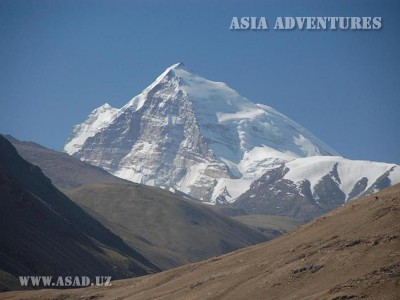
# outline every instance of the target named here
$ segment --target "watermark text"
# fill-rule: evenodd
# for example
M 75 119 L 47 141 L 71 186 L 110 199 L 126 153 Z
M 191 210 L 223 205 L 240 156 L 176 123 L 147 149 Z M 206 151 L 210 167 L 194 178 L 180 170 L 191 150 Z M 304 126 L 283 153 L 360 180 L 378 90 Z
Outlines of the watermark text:
M 90 278 L 87 276 L 55 276 L 57 277 L 49 276 L 19 276 L 20 283 L 22 287 L 76 287 L 99 286 L 111 286 L 111 276 L 95 276 L 94 278 Z

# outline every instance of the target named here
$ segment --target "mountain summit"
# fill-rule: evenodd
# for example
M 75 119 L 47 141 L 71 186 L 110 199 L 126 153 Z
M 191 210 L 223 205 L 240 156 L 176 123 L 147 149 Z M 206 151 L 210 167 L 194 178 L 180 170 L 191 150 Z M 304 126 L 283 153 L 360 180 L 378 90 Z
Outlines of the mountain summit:
M 325 144 L 304 128 L 286 116 L 267 106 L 253 103 L 222 82 L 211 81 L 190 72 L 181 62 L 168 68 L 150 85 L 121 108 L 117 109 L 106 104 L 94 110 L 83 124 L 74 126 L 73 131 L 65 146 L 66 152 L 82 160 L 101 167 L 119 177 L 136 182 L 156 186 L 168 186 L 186 193 L 205 202 L 229 202 L 244 193 L 253 182 L 269 170 L 294 159 L 315 156 L 340 156 L 337 152 Z
M 224 83 L 211 81 L 189 72 L 181 62 L 168 68 L 150 85 L 119 110 L 107 104 L 95 109 L 84 123 L 74 126 L 73 131 L 65 146 L 66 152 L 82 160 L 101 167 L 122 178 L 149 185 L 173 187 L 204 201 L 231 200 L 246 190 L 253 181 L 261 176 L 267 168 L 295 158 L 319 155 L 338 155 L 335 151 L 320 141 L 308 131 L 287 117 L 267 106 L 254 103 L 243 97 Z

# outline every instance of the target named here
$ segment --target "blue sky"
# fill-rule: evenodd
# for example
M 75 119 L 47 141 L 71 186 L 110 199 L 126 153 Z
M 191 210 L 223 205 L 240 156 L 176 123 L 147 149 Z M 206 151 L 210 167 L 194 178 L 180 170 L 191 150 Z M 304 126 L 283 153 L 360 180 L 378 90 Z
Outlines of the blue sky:
M 382 161 L 400 164 L 400 140 L 398 131 L 400 127 L 400 22 L 398 1 L 367 0 L 265 1 L 79 1 L 45 1 L 0 0 L 0 132 L 10 134 L 22 140 L 32 140 L 52 149 L 61 150 L 74 124 L 81 123 L 92 110 L 106 102 L 115 107 L 120 107 L 141 91 L 169 66 L 181 61 L 194 72 L 208 79 L 225 82 L 244 96 L 255 102 L 266 104 L 285 114 L 305 127 L 344 156 L 349 158 Z M 375 31 L 273 31 L 230 31 L 229 27 L 233 16 L 266 16 L 270 29 L 278 16 L 382 16 L 383 29 Z

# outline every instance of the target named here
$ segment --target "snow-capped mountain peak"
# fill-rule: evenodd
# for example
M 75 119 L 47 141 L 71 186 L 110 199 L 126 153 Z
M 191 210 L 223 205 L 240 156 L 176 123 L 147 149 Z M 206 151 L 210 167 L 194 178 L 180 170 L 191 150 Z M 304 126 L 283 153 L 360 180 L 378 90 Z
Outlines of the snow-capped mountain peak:
M 307 130 L 286 116 L 263 104 L 256 104 L 244 97 L 224 83 L 208 80 L 189 71 L 181 62 L 168 68 L 152 83 L 120 109 L 115 109 L 108 105 L 104 105 L 93 111 L 85 122 L 74 127 L 73 132 L 65 147 L 66 152 L 92 164 L 102 167 L 116 175 L 129 180 L 150 185 L 171 187 L 207 202 L 223 201 L 231 201 L 247 190 L 253 182 L 269 170 L 289 161 L 302 157 L 339 155 L 336 151 L 322 142 Z
M 85 122 L 81 124 L 73 126 L 73 132 L 65 145 L 64 150 L 71 155 L 79 151 L 84 144 L 88 138 L 93 136 L 99 131 L 110 123 L 116 117 L 119 110 L 113 107 L 107 103 L 93 110 L 90 114 Z

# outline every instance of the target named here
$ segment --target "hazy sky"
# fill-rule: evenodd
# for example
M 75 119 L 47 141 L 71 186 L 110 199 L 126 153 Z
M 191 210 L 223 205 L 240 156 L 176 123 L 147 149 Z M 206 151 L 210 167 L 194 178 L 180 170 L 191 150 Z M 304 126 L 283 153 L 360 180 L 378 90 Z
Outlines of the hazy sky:
M 0 132 L 11 134 L 22 140 L 31 140 L 53 149 L 61 150 L 74 124 L 81 123 L 92 110 L 106 102 L 119 108 L 140 92 L 170 65 L 181 61 L 195 73 L 212 80 L 225 82 L 244 96 L 255 102 L 266 104 L 285 114 L 305 127 L 344 156 L 349 158 L 382 161 L 400 164 L 400 16 L 400 1 L 365 0 L 291 1 L 126 1 L 42 0 L 38 1 L 0 0 Z M 384 28 L 373 31 L 276 31 L 272 29 L 276 18 L 282 16 L 382 16 Z M 271 29 L 267 31 L 230 31 L 229 27 L 233 16 L 265 16 Z

